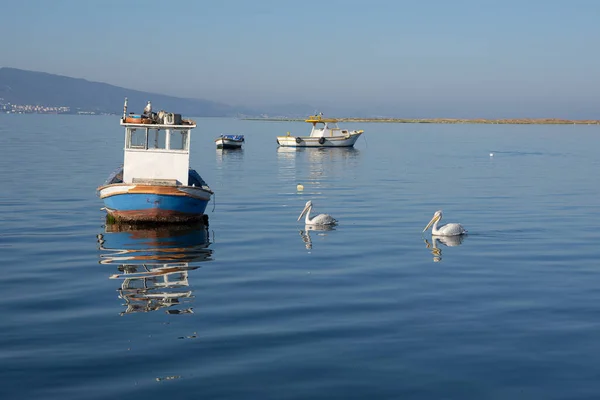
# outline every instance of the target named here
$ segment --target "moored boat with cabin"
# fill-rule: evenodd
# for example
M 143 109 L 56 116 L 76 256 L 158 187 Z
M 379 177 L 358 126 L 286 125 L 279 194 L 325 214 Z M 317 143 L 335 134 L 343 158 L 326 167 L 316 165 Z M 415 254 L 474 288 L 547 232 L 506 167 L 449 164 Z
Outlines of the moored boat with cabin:
M 104 202 L 107 214 L 117 222 L 166 223 L 206 220 L 204 212 L 213 192 L 197 172 L 189 167 L 190 143 L 190 133 L 197 126 L 193 120 L 182 119 L 181 115 L 166 112 L 152 113 L 150 102 L 142 115 L 127 114 L 127 99 L 125 99 L 124 112 L 120 124 L 125 130 L 124 164 L 111 174 L 103 186 L 98 187 L 98 194 Z
M 364 131 L 362 130 L 351 130 L 343 129 L 338 126 L 338 119 L 323 118 L 321 113 L 310 117 L 304 121 L 313 125 L 309 136 L 293 136 L 290 132 L 285 136 L 277 136 L 277 142 L 280 146 L 291 147 L 352 147 Z

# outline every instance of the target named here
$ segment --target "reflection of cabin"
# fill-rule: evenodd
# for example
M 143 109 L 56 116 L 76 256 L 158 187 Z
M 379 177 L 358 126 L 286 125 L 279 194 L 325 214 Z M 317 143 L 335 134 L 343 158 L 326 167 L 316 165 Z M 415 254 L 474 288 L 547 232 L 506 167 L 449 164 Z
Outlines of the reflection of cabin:
M 202 224 L 149 227 L 131 225 L 106 225 L 106 232 L 97 236 L 98 248 L 105 253 L 100 254 L 100 264 L 112 265 L 118 269 L 117 273 L 110 276 L 110 279 L 122 279 L 122 284 L 118 290 L 120 298 L 125 301 L 126 310 L 120 314 L 139 312 L 147 312 L 162 309 L 169 314 L 192 313 L 191 303 L 194 297 L 188 279 L 188 271 L 199 268 L 199 262 L 211 260 L 212 250 L 208 248 L 210 244 L 207 225 Z
M 184 287 L 188 287 L 188 271 L 198 267 L 189 267 L 187 263 L 173 264 L 174 263 L 150 268 L 146 264 L 140 265 L 123 265 L 119 268 L 125 273 L 112 275 L 112 279 L 124 278 L 121 285 L 119 297 L 125 300 L 126 310 L 121 315 L 129 313 L 154 311 L 163 308 L 168 308 L 184 303 L 186 298 L 193 298 L 192 291 L 180 291 L 174 290 Z M 168 310 L 167 313 L 174 314 L 193 313 L 192 307 L 182 309 Z

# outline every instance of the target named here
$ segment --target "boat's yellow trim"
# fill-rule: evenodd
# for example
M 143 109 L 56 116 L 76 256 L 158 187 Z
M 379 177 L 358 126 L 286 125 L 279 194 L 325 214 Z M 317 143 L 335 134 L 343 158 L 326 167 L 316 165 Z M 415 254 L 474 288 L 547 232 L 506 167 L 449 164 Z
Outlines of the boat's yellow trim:
M 314 116 L 310 116 L 304 121 L 308 123 L 314 123 L 312 124 L 319 123 L 336 123 L 339 121 L 336 119 L 325 119 L 321 117 L 323 116 L 317 115 L 312 115 Z

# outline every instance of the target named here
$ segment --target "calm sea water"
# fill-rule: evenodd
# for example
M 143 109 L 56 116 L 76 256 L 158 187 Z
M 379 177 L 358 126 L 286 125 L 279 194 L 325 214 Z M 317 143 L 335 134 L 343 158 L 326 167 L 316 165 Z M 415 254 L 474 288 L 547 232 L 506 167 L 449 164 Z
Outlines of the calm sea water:
M 353 149 L 278 149 L 274 138 L 280 133 L 307 134 L 308 124 L 200 118 L 192 139 L 192 164 L 217 194 L 208 208 L 209 226 L 136 230 L 107 228 L 95 190 L 122 160 L 123 134 L 116 117 L 4 115 L 0 116 L 0 285 L 0 399 L 163 399 L 167 396 L 188 399 L 396 399 L 400 398 L 575 399 L 600 397 L 600 336 L 599 126 L 538 126 L 395 124 L 343 124 L 366 132 Z M 444 210 L 444 222 L 461 222 L 470 232 L 464 240 L 440 242 L 421 232 L 437 208 Z M 312 231 L 296 220 L 307 200 L 312 200 L 317 211 L 332 214 L 340 223 L 333 231 Z M 241 133 L 248 139 L 242 151 L 217 151 L 212 140 L 221 133 Z

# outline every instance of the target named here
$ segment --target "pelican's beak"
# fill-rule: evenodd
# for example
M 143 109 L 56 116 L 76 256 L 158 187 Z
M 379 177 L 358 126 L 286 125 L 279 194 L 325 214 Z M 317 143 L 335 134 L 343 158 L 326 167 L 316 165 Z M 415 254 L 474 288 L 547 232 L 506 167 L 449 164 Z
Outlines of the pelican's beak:
M 430 228 L 433 223 L 439 219 L 439 216 L 435 215 L 426 226 L 423 230 L 423 232 L 424 232 Z
M 297 220 L 297 221 L 301 221 L 300 220 L 307 210 L 308 208 L 308 206 L 305 206 L 303 210 Z

